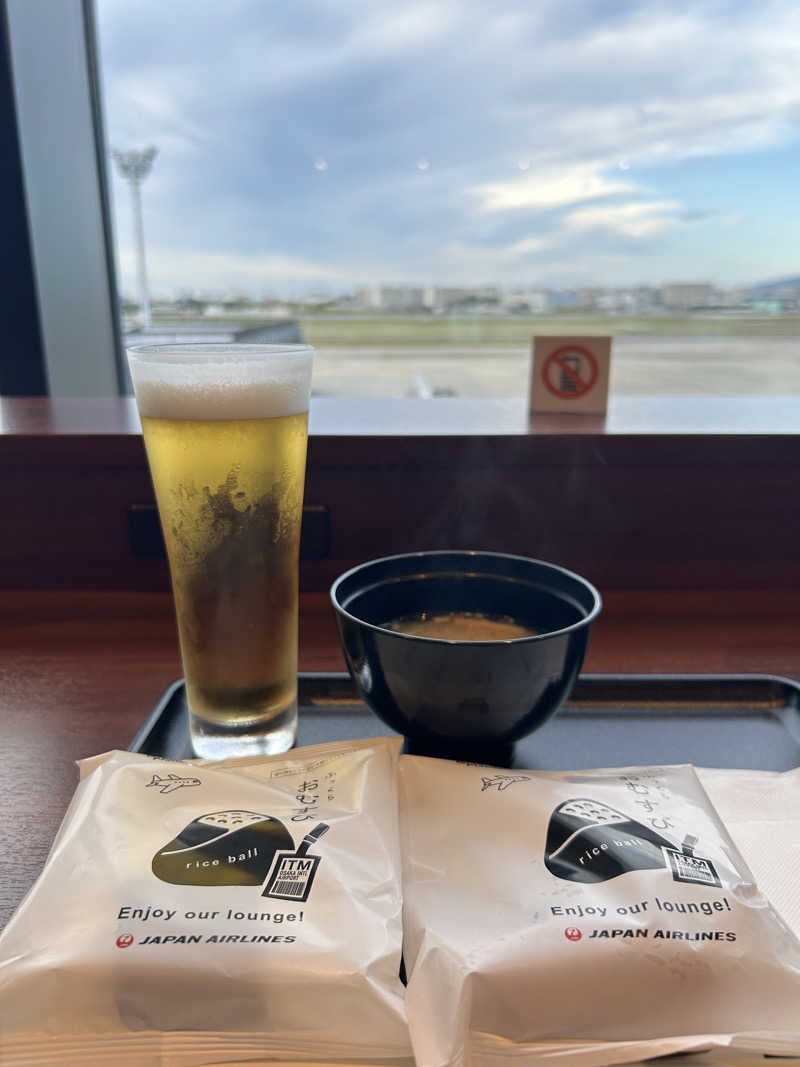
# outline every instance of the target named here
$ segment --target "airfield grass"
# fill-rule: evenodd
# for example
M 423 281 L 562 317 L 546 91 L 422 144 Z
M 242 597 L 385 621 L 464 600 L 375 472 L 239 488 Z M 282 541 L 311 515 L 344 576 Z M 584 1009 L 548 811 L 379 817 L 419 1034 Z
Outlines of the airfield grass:
M 349 346 L 474 344 L 479 345 L 528 344 L 533 335 L 633 335 L 726 337 L 785 336 L 800 336 L 800 315 L 742 316 L 701 314 L 681 316 L 638 317 L 567 314 L 497 317 L 484 316 L 362 315 L 323 315 L 299 315 L 304 340 L 313 345 Z

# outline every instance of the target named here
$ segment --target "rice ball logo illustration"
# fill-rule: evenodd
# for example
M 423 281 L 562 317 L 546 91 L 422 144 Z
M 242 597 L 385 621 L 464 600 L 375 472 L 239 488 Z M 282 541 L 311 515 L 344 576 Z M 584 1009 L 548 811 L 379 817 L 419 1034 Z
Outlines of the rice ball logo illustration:
M 642 823 L 600 802 L 580 797 L 563 803 L 552 812 L 548 829 L 545 852 L 545 864 L 548 870 L 558 878 L 575 882 L 594 883 L 607 881 L 633 870 L 666 868 L 663 848 L 673 849 L 673 843 Z
M 264 882 L 277 851 L 294 849 L 292 837 L 282 823 L 272 816 L 241 810 L 228 810 L 202 815 L 190 822 L 176 837 L 157 852 L 152 861 L 152 871 L 157 878 L 170 884 L 200 886 L 256 886 Z

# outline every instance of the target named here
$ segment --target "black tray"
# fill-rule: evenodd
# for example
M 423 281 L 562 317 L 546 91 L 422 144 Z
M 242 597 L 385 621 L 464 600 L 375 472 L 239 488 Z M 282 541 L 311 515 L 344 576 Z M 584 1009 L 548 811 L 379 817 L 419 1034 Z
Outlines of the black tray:
M 515 766 L 545 770 L 683 763 L 709 767 L 735 767 L 783 771 L 800 765 L 800 683 L 770 675 L 583 675 L 576 684 L 570 700 L 548 724 L 517 744 Z M 299 675 L 299 713 L 298 746 L 328 741 L 387 735 L 393 733 L 357 699 L 348 674 L 310 673 Z M 168 688 L 129 746 L 130 750 L 173 759 L 191 758 L 183 681 L 178 681 Z

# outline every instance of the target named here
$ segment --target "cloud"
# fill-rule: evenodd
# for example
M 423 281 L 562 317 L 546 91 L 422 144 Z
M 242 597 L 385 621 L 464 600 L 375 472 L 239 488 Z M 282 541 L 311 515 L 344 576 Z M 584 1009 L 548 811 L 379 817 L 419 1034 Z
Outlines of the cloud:
M 546 236 L 530 236 L 514 242 L 507 250 L 508 254 L 512 256 L 531 256 L 547 250 L 552 246 L 553 242 L 552 237 Z
M 674 200 L 656 200 L 597 205 L 575 209 L 566 216 L 565 224 L 568 229 L 582 231 L 601 229 L 627 237 L 638 238 L 655 235 L 682 223 L 682 203 Z
M 343 287 L 395 278 L 446 281 L 450 270 L 479 282 L 515 275 L 522 283 L 545 254 L 568 261 L 579 238 L 583 255 L 600 262 L 620 236 L 633 239 L 631 267 L 639 279 L 656 278 L 669 265 L 663 254 L 709 263 L 714 243 L 683 221 L 711 214 L 710 225 L 725 229 L 721 218 L 739 216 L 740 247 L 749 249 L 748 268 L 758 277 L 761 259 L 776 274 L 797 244 L 784 225 L 785 249 L 769 250 L 757 228 L 777 198 L 765 189 L 783 181 L 788 203 L 796 167 L 768 168 L 765 154 L 799 144 L 800 82 L 796 75 L 800 9 L 792 0 L 765 0 L 759 5 L 713 0 L 678 6 L 666 0 L 536 0 L 411 0 L 400 7 L 385 0 L 299 0 L 283 5 L 254 0 L 169 0 L 97 0 L 109 143 L 120 150 L 155 143 L 160 153 L 143 189 L 146 234 L 153 261 L 177 289 L 216 265 L 239 277 L 250 263 L 257 279 L 277 272 L 313 286 L 319 276 Z M 115 224 L 122 252 L 122 288 L 135 287 L 128 193 L 114 174 Z
M 528 173 L 525 178 L 521 178 L 483 185 L 471 190 L 480 199 L 479 209 L 485 212 L 494 212 L 525 209 L 542 210 L 565 206 L 579 202 L 636 191 L 638 186 L 630 182 L 606 178 L 599 173 L 593 164 Z

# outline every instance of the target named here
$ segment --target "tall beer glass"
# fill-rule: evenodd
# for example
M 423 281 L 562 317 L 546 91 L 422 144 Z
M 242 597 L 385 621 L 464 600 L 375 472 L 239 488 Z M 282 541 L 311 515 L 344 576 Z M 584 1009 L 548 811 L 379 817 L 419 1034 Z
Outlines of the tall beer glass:
M 188 702 L 192 743 L 198 756 L 209 758 L 284 752 L 294 743 L 297 722 L 298 558 L 306 453 L 312 348 L 301 345 L 174 344 L 130 347 L 128 357 L 170 568 Z

